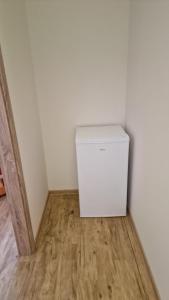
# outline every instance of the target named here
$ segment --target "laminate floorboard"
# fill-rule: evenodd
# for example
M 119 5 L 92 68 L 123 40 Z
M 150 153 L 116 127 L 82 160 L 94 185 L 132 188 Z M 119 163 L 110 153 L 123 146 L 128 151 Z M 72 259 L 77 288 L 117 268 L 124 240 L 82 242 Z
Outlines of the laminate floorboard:
M 75 194 L 60 193 L 62 194 L 51 194 L 48 201 L 42 222 L 37 242 L 37 250 L 35 254 L 29 257 L 23 257 L 18 259 L 15 265 L 8 285 L 5 289 L 2 287 L 0 293 L 0 299 L 4 300 L 97 300 L 101 299 L 106 300 L 158 300 L 147 270 L 142 259 L 139 267 L 139 261 L 136 261 L 136 256 L 134 252 L 133 241 L 131 244 L 132 230 L 129 217 L 105 218 L 79 218 L 78 196 Z M 144 278 L 141 277 L 143 273 L 146 277 L 146 285 Z M 145 270 L 140 273 L 140 267 Z
M 14 272 L 15 264 L 16 266 L 18 252 L 17 249 L 15 237 L 12 224 L 10 212 L 8 203 L 6 197 L 2 197 L 4 198 L 0 198 L 0 299 L 4 300 L 5 299 L 7 294 L 6 291 L 8 291 L 8 285 L 10 285 L 11 274 Z

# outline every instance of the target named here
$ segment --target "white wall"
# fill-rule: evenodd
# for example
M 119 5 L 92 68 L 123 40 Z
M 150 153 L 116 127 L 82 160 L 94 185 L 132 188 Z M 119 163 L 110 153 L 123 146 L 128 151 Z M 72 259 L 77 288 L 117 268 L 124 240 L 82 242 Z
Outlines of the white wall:
M 32 64 L 29 45 L 28 34 L 24 4 L 22 0 L 0 0 L 0 40 L 5 66 L 9 90 L 14 116 L 22 163 L 31 217 L 34 235 L 36 235 L 46 198 L 48 189 L 46 175 L 40 125 L 39 117 L 37 108 L 35 88 L 33 79 Z
M 59 0 L 55 1 L 51 0 L 28 0 L 27 3 L 27 8 L 29 28 L 35 74 L 38 100 L 43 134 L 49 189 L 68 189 L 77 187 L 75 155 L 74 136 L 75 125 L 88 124 L 123 123 L 125 110 L 127 56 L 129 0 L 70 0 Z
M 132 1 L 131 14 L 129 63 L 128 86 L 127 115 L 126 122 L 129 133 L 133 136 L 131 159 L 132 163 L 130 173 L 130 209 L 141 239 L 150 266 L 160 293 L 162 300 L 169 300 L 169 286 L 168 282 L 169 276 L 169 173 L 169 68 L 169 2 L 161 0 L 146 0 L 136 1 Z
M 26 21 L 25 8 L 22 0 L 0 0 L 0 38 L 4 59 L 20 149 L 34 234 L 36 234 L 47 193 L 47 186 L 40 127 L 29 44 L 30 36 L 33 63 L 45 152 L 49 185 L 49 189 L 77 188 L 74 140 L 74 129 L 76 125 L 83 124 L 124 123 L 126 90 L 127 49 L 128 33 L 129 4 L 127 0 L 83 0 L 27 0 L 27 13 L 29 26 L 29 35 Z M 126 126 L 132 138 L 130 174 L 130 208 L 159 291 L 163 300 L 168 300 L 169 256 L 168 230 L 169 226 L 169 186 L 168 182 L 169 172 L 169 160 L 167 160 L 169 149 L 169 39 L 168 31 L 169 25 L 169 2 L 164 0 L 132 0 L 131 15 L 128 70 L 128 92 L 126 110 Z

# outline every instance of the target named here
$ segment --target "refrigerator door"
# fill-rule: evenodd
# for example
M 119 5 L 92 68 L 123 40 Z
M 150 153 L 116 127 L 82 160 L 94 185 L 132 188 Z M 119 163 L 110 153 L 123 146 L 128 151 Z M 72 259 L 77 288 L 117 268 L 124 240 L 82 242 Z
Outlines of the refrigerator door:
M 111 143 L 105 144 L 101 143 L 95 144 L 79 144 L 76 146 L 77 154 L 78 176 L 80 203 L 80 217 L 98 217 L 121 216 L 126 215 L 127 182 L 128 164 L 128 152 L 129 142 L 118 142 L 116 143 Z

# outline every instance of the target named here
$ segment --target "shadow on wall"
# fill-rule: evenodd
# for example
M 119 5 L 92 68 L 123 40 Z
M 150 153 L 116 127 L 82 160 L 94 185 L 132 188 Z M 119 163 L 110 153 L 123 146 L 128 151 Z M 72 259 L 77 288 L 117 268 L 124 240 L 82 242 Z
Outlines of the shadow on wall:
M 133 168 L 134 154 L 134 138 L 132 134 L 126 129 L 128 128 L 125 128 L 125 130 L 129 136 L 130 137 L 129 152 L 129 157 L 128 174 L 128 181 L 127 198 L 127 210 L 129 213 L 130 209 L 130 205 L 131 193 L 131 189 L 133 172 Z

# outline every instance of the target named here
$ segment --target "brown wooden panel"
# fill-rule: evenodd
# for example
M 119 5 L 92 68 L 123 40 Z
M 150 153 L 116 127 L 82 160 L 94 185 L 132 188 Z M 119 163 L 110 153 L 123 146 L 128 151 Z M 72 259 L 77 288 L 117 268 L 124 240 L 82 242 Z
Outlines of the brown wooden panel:
M 27 199 L 21 161 L 19 151 L 15 129 L 14 122 L 10 100 L 9 95 L 5 73 L 1 51 L 0 49 L 0 160 L 1 164 L 2 172 L 4 176 L 4 181 L 7 194 L 7 198 L 9 202 L 12 216 L 12 221 L 16 238 L 18 249 L 20 255 L 28 255 L 32 253 L 35 249 L 35 244 L 33 235 Z

